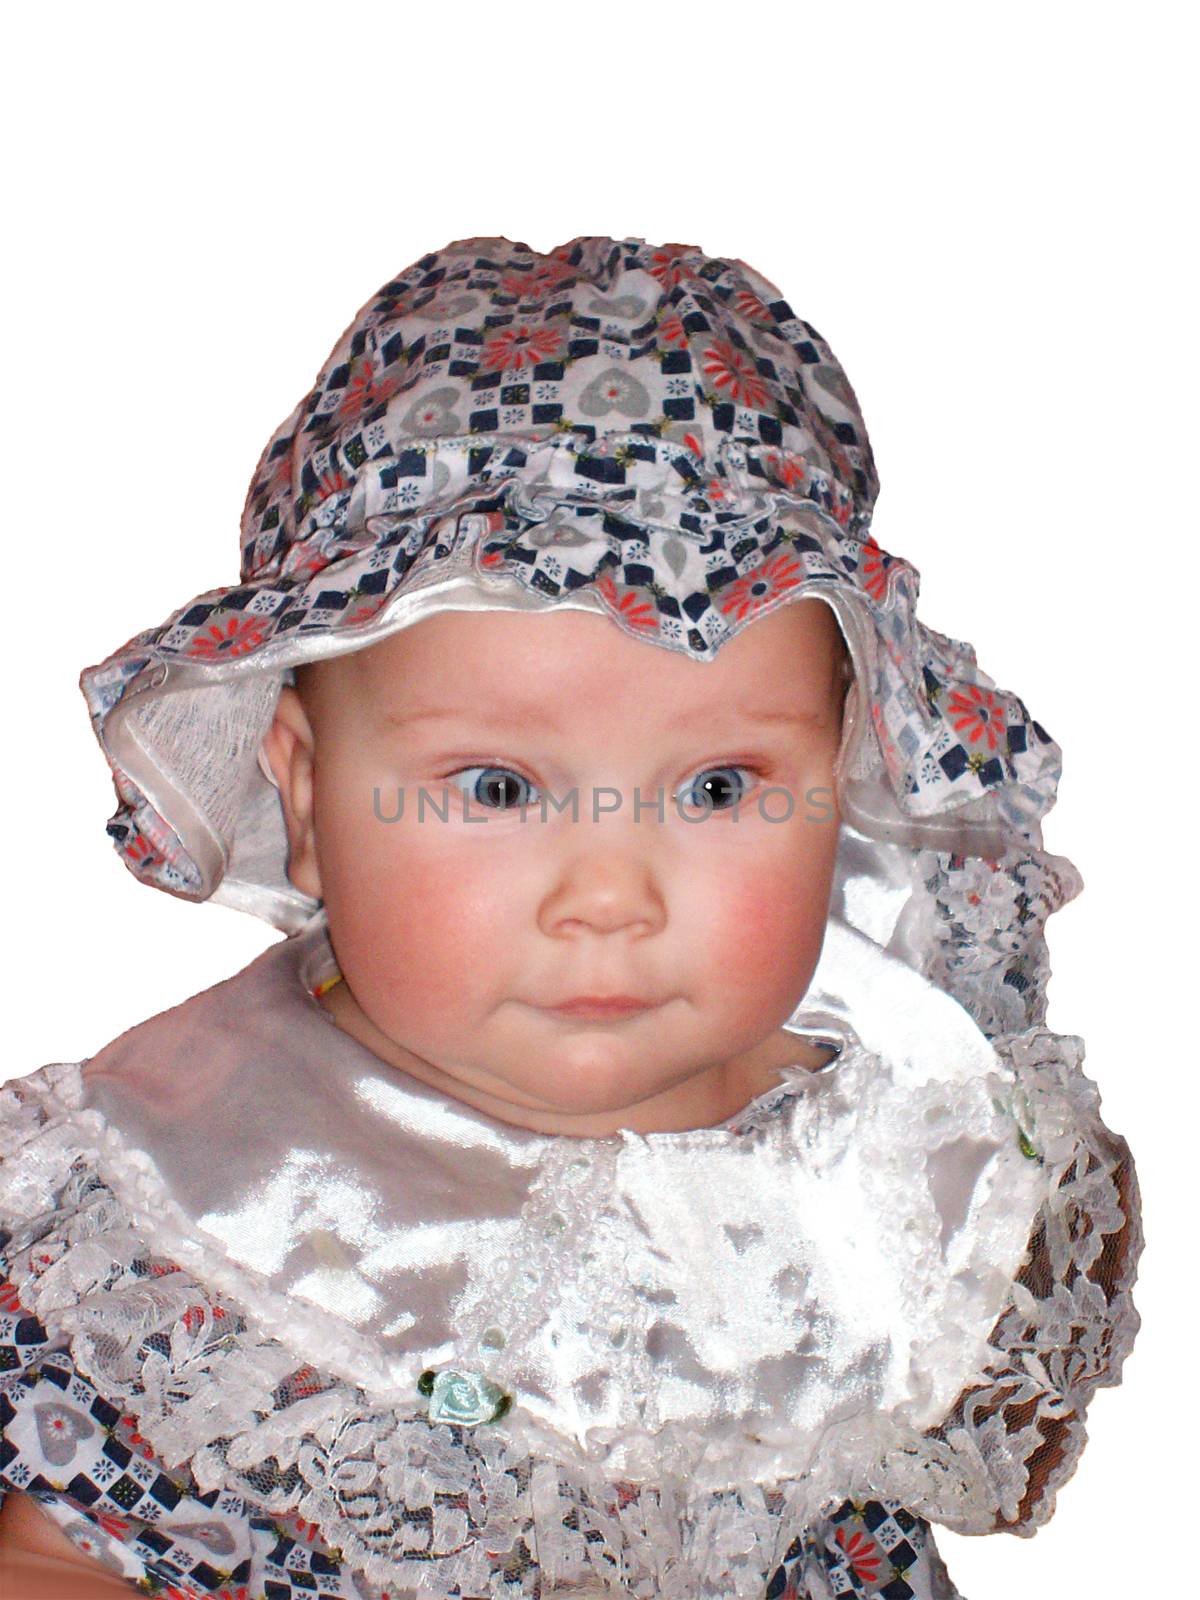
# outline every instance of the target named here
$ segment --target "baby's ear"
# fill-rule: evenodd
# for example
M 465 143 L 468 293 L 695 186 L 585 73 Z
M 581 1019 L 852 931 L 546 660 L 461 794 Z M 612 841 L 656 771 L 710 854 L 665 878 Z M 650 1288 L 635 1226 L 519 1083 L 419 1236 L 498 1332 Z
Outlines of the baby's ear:
M 318 900 L 323 898 L 316 854 L 313 812 L 313 767 L 314 737 L 311 723 L 300 696 L 295 688 L 285 685 L 281 689 L 273 721 L 261 743 L 260 766 L 264 758 L 274 784 L 280 794 L 288 838 L 288 877 L 296 888 Z

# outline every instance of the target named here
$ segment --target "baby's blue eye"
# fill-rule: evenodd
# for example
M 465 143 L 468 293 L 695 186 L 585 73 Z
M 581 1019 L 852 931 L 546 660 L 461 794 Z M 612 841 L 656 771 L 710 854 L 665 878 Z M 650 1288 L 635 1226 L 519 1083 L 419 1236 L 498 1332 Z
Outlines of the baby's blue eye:
M 743 799 L 754 782 L 744 783 L 739 779 L 732 783 L 726 775 L 744 773 L 754 776 L 750 768 L 738 766 L 719 766 L 703 770 L 683 791 L 685 805 L 690 803 L 693 808 L 717 811 L 731 809 Z M 699 792 L 703 797 L 691 798 Z
M 493 766 L 477 766 L 464 769 L 450 776 L 450 782 L 475 774 L 483 774 L 466 785 L 459 785 L 468 795 L 471 801 L 486 808 L 502 811 L 533 803 L 527 794 L 524 798 L 513 790 L 522 784 L 528 789 L 532 788 L 528 781 L 510 769 Z

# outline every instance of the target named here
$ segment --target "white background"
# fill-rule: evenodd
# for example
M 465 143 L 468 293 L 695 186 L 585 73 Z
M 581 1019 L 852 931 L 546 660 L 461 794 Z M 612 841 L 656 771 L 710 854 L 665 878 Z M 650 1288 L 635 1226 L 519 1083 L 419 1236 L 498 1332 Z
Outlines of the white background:
M 975 5 L 687 7 L 644 3 L 580 6 L 40 5 L 7 26 L 3 553 L 9 1055 L 0 1079 L 92 1053 L 124 1027 L 237 970 L 276 935 L 243 914 L 150 892 L 124 870 L 103 831 L 116 802 L 77 687 L 78 673 L 203 589 L 236 582 L 241 499 L 263 443 L 301 395 L 351 314 L 395 271 L 455 238 L 494 233 L 545 250 L 585 232 L 689 243 L 752 263 L 834 345 L 866 412 L 883 484 L 875 535 L 921 569 L 923 619 L 976 645 L 983 669 L 1019 695 L 1065 749 L 1065 775 L 1045 843 L 1081 868 L 1087 892 L 1052 921 L 1051 1027 L 1084 1036 L 1109 1123 L 1128 1137 L 1140 1162 L 1148 1238 L 1138 1299 L 1145 1326 L 1121 1389 L 1101 1392 L 1091 1413 L 1094 1438 L 1053 1522 L 1033 1540 L 942 1538 L 950 1569 L 970 1599 L 1135 1593 L 1188 1567 L 1193 1367 L 1184 1296 L 1194 1265 L 1195 1090 L 1196 542 L 1194 165 L 1185 164 L 1191 51 L 1178 6 Z

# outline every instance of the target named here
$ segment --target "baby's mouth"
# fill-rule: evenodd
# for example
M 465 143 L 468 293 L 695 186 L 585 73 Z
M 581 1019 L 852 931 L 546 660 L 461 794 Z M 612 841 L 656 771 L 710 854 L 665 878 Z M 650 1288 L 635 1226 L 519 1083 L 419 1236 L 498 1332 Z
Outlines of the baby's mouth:
M 544 1008 L 551 1013 L 580 1020 L 617 1021 L 631 1017 L 651 1008 L 652 1003 L 630 996 L 579 996 L 562 1003 Z

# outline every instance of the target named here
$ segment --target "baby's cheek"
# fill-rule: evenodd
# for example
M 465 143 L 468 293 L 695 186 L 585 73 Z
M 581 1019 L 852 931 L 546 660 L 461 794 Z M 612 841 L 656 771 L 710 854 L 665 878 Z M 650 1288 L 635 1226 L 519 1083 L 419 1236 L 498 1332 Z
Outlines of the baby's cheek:
M 811 919 L 798 915 L 794 902 L 782 894 L 777 880 L 746 884 L 728 898 L 724 919 L 727 928 L 723 944 L 730 952 L 739 977 L 760 979 L 777 970 L 781 960 L 790 964 L 806 952 L 812 941 Z
M 470 1015 L 472 994 L 485 995 L 501 981 L 513 912 L 510 880 L 479 851 L 466 860 L 451 839 L 426 838 L 420 830 L 444 825 L 428 821 L 410 828 L 395 828 L 386 848 L 370 852 L 370 859 L 343 859 L 326 896 L 330 921 L 349 980 L 377 1021 L 403 1019 L 404 1026 L 437 1033 Z
M 770 993 L 786 1000 L 798 986 L 804 988 L 818 959 L 828 914 L 829 875 L 822 863 L 778 863 L 737 872 L 726 878 L 720 900 L 713 956 L 729 985 L 743 985 L 764 1000 Z

